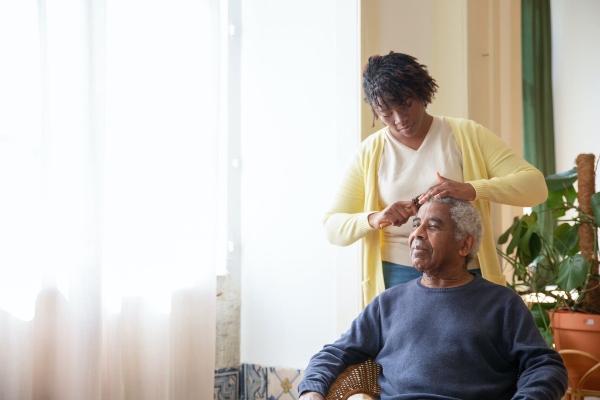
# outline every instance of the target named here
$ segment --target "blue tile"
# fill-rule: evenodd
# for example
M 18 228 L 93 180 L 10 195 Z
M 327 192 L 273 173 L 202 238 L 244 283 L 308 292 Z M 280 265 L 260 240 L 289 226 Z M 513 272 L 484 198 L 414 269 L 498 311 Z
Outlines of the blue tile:
M 242 378 L 241 387 L 242 385 L 240 400 L 256 400 L 267 399 L 267 369 L 255 364 L 243 364 L 241 370 Z
M 218 370 L 215 374 L 214 393 L 213 400 L 239 400 L 239 370 L 235 369 L 226 369 L 224 370 Z
M 297 400 L 299 396 L 298 391 L 298 386 L 304 375 L 304 371 L 295 369 L 271 368 L 268 369 L 267 382 L 268 380 L 267 388 L 268 400 Z

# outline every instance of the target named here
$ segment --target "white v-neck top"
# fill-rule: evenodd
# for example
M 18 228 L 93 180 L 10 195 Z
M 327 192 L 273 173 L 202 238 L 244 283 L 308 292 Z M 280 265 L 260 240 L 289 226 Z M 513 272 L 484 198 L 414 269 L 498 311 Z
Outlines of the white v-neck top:
M 421 146 L 416 150 L 407 147 L 392 136 L 388 129 L 386 133 L 386 139 L 379 169 L 378 177 L 379 197 L 382 209 L 395 202 L 409 200 L 423 193 L 433 185 L 437 183 L 436 172 L 440 173 L 443 177 L 456 181 L 463 182 L 463 161 L 462 156 L 448 122 L 444 117 L 434 116 L 429 130 Z M 384 228 L 381 243 L 382 260 L 408 266 L 412 265 L 408 244 L 408 237 L 412 230 L 412 219 L 400 227 L 391 226 Z

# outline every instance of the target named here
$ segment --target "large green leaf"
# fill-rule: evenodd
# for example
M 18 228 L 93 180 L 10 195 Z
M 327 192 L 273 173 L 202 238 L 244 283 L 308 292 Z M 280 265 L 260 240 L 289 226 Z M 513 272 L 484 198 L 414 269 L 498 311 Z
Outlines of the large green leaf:
M 537 228 L 537 222 L 538 218 L 537 217 L 537 213 L 534 211 L 533 211 L 529 214 L 525 214 L 520 218 L 530 226 L 536 226 Z
M 507 254 L 512 254 L 515 249 L 519 243 L 521 236 L 521 232 L 523 229 L 523 225 L 522 221 L 518 221 L 518 223 L 516 224 L 512 234 L 513 236 L 510 242 L 507 247 L 507 251 L 506 249 Z
M 529 255 L 531 259 L 535 259 L 539 254 L 541 250 L 542 246 L 542 242 L 540 236 L 535 232 L 531 232 L 528 242 Z
M 584 256 L 580 254 L 575 255 L 564 259 L 560 266 L 556 283 L 559 287 L 566 292 L 569 292 L 580 287 L 587 277 L 589 266 Z
M 551 212 L 553 217 L 557 219 L 564 216 L 566 214 L 566 210 L 574 207 L 575 202 L 577 201 L 578 196 L 577 192 L 573 186 L 569 186 L 568 188 L 556 191 L 549 191 L 547 200 L 546 205 Z
M 539 228 L 537 221 L 537 215 L 533 213 L 530 215 L 526 215 L 521 218 L 522 226 L 519 234 L 520 238 L 518 243 L 518 247 L 523 258 L 524 264 L 529 264 L 538 255 L 541 248 L 541 240 L 539 236 L 536 232 Z
M 580 227 L 577 225 L 572 225 L 568 223 L 563 223 L 558 226 L 555 231 L 555 246 L 558 252 L 563 256 L 571 253 L 571 250 L 577 246 L 579 239 L 578 228 Z
M 509 227 L 498 239 L 498 244 L 500 244 L 501 245 L 506 243 L 511 232 L 511 230 Z
M 549 191 L 547 201 L 546 199 L 546 204 L 548 208 L 553 209 L 563 207 L 565 202 L 565 198 L 568 194 L 566 189 L 555 191 Z M 562 215 L 556 215 L 556 217 L 564 216 L 564 210 Z
M 593 194 L 591 198 L 591 204 L 594 215 L 596 225 L 600 227 L 600 192 L 596 192 L 598 193 Z
M 550 323 L 550 319 L 548 314 L 545 309 L 543 309 L 541 305 L 537 304 L 534 304 L 531 309 L 531 312 L 534 318 L 534 320 L 536 324 L 540 329 L 549 327 Z
M 533 229 L 537 229 L 537 221 L 532 220 L 530 225 L 524 216 L 516 226 L 511 240 L 507 247 L 507 254 L 512 254 L 517 249 L 516 257 L 521 259 L 524 264 L 530 263 L 535 256 L 537 256 L 541 247 L 541 241 Z M 531 243 L 532 234 L 536 236 L 533 243 Z M 533 256 L 532 255 L 532 250 L 534 251 Z
M 498 239 L 498 244 L 503 244 L 507 242 L 509 235 L 513 234 L 514 236 L 514 231 L 516 227 L 520 222 L 519 217 L 514 217 L 513 223 L 511 227 L 506 230 Z
M 578 176 L 576 167 L 571 169 L 571 170 L 556 174 L 549 175 L 545 178 L 547 186 L 549 191 L 553 191 L 565 189 L 572 185 L 576 181 Z

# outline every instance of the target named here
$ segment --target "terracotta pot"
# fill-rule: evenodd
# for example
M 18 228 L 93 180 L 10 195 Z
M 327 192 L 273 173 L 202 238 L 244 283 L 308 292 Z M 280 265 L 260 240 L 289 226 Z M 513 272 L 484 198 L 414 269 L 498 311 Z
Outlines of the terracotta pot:
M 554 314 L 552 321 L 552 326 L 554 337 L 555 346 L 557 351 L 568 350 L 576 350 L 575 352 L 567 351 L 561 354 L 568 370 L 570 380 L 575 387 L 579 387 L 579 382 L 583 376 L 595 366 L 600 363 L 600 315 L 581 313 L 572 313 L 567 310 L 557 310 Z M 592 390 L 600 390 L 600 368 L 597 367 L 585 380 L 580 387 Z

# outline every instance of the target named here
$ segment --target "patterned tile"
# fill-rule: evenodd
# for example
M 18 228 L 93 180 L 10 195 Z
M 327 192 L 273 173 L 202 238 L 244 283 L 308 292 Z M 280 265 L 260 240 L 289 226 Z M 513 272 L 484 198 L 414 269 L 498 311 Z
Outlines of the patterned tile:
M 241 376 L 242 380 L 241 385 L 240 400 L 267 400 L 267 369 L 255 364 L 243 364 L 241 368 Z
M 298 386 L 303 376 L 303 371 L 294 369 L 278 369 L 272 367 L 268 369 L 267 378 L 268 383 L 267 388 L 268 400 L 297 400 L 299 396 L 298 391 Z
M 216 371 L 215 376 L 214 391 L 213 400 L 239 400 L 239 370 L 235 369 L 225 369 Z

